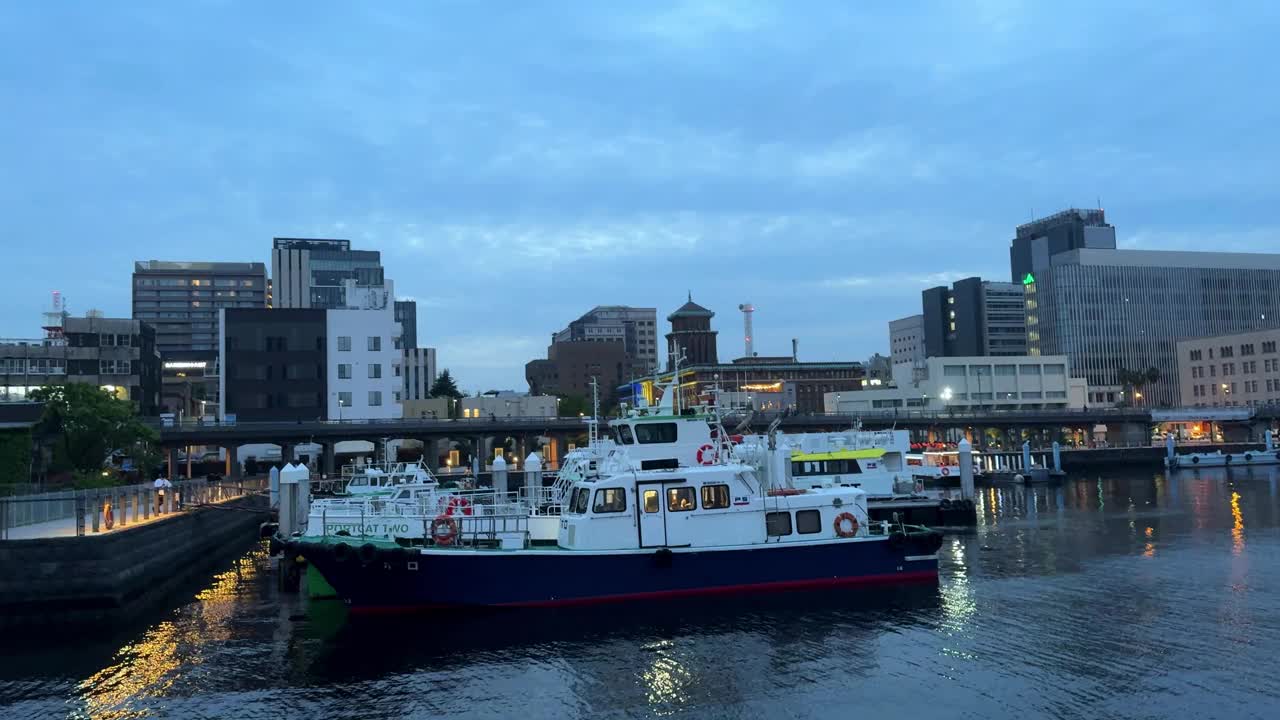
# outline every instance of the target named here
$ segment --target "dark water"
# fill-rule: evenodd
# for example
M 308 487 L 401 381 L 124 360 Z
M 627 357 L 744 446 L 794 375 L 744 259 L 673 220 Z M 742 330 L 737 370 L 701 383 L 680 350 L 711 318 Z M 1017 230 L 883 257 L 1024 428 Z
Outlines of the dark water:
M 1271 469 L 1248 472 L 1204 471 L 1201 475 L 1103 474 L 1056 487 L 983 490 L 981 524 L 974 534 L 947 536 L 940 584 L 872 592 L 850 591 L 630 607 L 349 622 L 340 606 L 276 593 L 269 562 L 260 550 L 248 555 L 148 626 L 120 630 L 111 642 L 75 647 L 7 649 L 0 663 L 0 718 L 289 718 L 578 717 L 855 718 L 880 717 L 1279 718 L 1280 706 L 1280 483 Z

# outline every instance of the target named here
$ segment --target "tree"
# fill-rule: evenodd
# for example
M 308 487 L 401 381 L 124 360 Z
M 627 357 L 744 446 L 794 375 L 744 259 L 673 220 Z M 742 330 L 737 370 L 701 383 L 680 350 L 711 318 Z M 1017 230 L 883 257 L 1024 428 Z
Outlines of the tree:
M 449 370 L 445 368 L 441 372 L 433 384 L 430 391 L 431 397 L 436 398 L 446 397 L 456 400 L 464 397 L 463 393 L 459 390 Z
M 70 469 L 80 476 L 100 473 L 113 453 L 121 452 L 142 463 L 155 457 L 153 445 L 158 441 L 158 433 L 141 422 L 131 402 L 120 399 L 96 386 L 82 383 L 71 383 L 66 385 L 46 386 L 33 391 L 30 398 L 45 403 L 44 413 L 36 428 L 38 433 L 53 440 L 54 468 Z M 139 467 L 145 473 L 149 468 Z
M 578 395 L 558 395 L 560 401 L 557 406 L 558 415 L 562 417 L 570 417 L 580 415 L 590 415 L 592 411 L 591 404 L 585 397 Z

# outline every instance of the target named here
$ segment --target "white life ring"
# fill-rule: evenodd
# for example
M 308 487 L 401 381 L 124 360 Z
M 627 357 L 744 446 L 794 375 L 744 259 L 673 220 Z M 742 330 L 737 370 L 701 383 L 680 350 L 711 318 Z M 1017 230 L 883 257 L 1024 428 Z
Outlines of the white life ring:
M 715 461 L 715 456 L 714 447 L 710 444 L 704 444 L 697 452 L 697 462 L 701 465 L 712 465 Z
M 950 474 L 950 470 L 948 466 L 943 466 L 941 469 L 941 473 L 943 476 L 947 476 Z

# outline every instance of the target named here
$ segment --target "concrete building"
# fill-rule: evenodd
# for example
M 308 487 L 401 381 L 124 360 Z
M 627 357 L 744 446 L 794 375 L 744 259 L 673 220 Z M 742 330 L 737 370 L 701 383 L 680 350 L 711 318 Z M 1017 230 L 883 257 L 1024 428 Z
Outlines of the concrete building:
M 384 274 L 379 251 L 351 250 L 350 240 L 334 239 L 274 238 L 272 253 L 272 278 L 273 308 L 336 308 L 345 306 L 344 294 L 347 280 L 354 280 L 357 286 L 384 286 Z
M 1182 406 L 1214 407 L 1275 405 L 1280 402 L 1280 329 L 1274 329 L 1184 340 L 1176 344 L 1180 398 Z
M 1105 214 L 1102 209 L 1081 209 L 1071 208 L 1017 227 L 1015 237 L 1010 244 L 1010 255 L 1011 283 L 1024 284 L 1028 274 L 1034 275 L 1035 269 L 1047 265 L 1050 257 L 1062 252 L 1083 248 L 1116 249 L 1116 239 L 1115 228 L 1106 222 Z
M 328 355 L 328 390 L 327 407 L 328 417 L 335 419 L 390 419 L 404 416 L 401 405 L 403 388 L 402 367 L 405 352 L 400 349 L 400 327 L 394 317 L 394 298 L 390 280 L 381 286 L 359 286 L 354 279 L 346 279 L 342 295 L 346 307 L 327 309 L 326 324 Z
M 395 300 L 394 305 L 394 320 L 400 324 L 401 330 L 400 345 L 406 350 L 418 348 L 417 319 L 417 310 L 416 301 L 410 300 Z
M 534 395 L 503 393 L 485 394 L 478 397 L 466 397 L 458 400 L 459 414 L 462 418 L 509 418 L 556 417 L 559 398 L 549 395 Z
M 1091 388 L 1122 389 L 1120 370 L 1145 371 L 1154 367 L 1161 379 L 1144 387 L 1144 405 L 1171 406 L 1181 402 L 1177 341 L 1187 338 L 1218 336 L 1266 329 L 1280 325 L 1280 254 L 1157 251 L 1080 248 L 1045 256 L 1033 251 L 1033 268 L 1025 279 L 1028 353 L 1044 355 L 1067 355 L 1078 373 L 1086 377 Z
M 951 357 L 992 355 L 1017 356 L 1026 354 L 1025 306 L 1023 285 L 986 281 L 975 276 L 957 281 L 950 287 L 941 286 L 924 290 L 922 296 L 924 339 L 924 353 L 926 357 Z
M 1087 388 L 1084 378 L 1071 377 L 1069 361 L 1065 356 L 1038 356 L 1004 357 L 974 356 L 970 357 L 934 357 L 926 359 L 924 372 L 912 373 L 909 367 L 899 365 L 894 387 L 852 391 L 830 391 L 824 394 L 823 407 L 826 412 L 850 413 L 893 409 L 939 411 L 951 407 L 959 409 L 1009 410 L 1055 408 L 1081 408 L 1086 404 Z
M 671 325 L 671 331 L 666 335 L 668 359 L 667 369 L 672 370 L 674 357 L 681 355 L 681 365 L 714 365 L 718 363 L 717 348 L 717 331 L 711 329 L 710 323 L 715 313 L 693 302 L 690 293 L 687 302 L 667 317 Z
M 91 384 L 107 390 L 119 398 L 132 401 L 141 416 L 155 416 L 159 412 L 161 363 L 155 344 L 155 335 L 152 326 L 135 319 L 91 317 L 80 318 L 62 317 L 56 333 L 47 325 L 45 338 L 25 340 L 0 340 L 0 402 L 24 402 L 32 390 L 48 385 L 75 383 Z
M 402 361 L 403 389 L 402 400 L 406 402 L 430 398 L 430 393 L 436 377 L 436 353 L 434 348 L 415 348 L 404 348 Z
M 621 342 L 628 357 L 632 373 L 649 373 L 658 367 L 658 347 L 656 331 L 656 309 L 615 306 L 597 306 L 554 335 L 553 342 Z
M 592 395 L 592 380 L 598 381 L 601 403 L 612 405 L 610 390 L 622 384 L 628 376 L 628 356 L 621 341 L 572 341 L 568 342 L 554 342 L 548 347 L 546 359 L 533 360 L 526 364 L 526 375 L 531 395 L 577 396 L 589 399 Z
M 434 419 L 447 419 L 453 417 L 453 409 L 456 402 L 451 398 L 427 398 L 406 400 L 402 402 L 403 417 L 407 418 Z
M 891 359 L 894 366 L 903 365 L 914 366 L 922 363 L 927 356 L 925 352 L 924 323 L 924 314 L 917 314 L 890 321 L 889 326 L 889 332 Z

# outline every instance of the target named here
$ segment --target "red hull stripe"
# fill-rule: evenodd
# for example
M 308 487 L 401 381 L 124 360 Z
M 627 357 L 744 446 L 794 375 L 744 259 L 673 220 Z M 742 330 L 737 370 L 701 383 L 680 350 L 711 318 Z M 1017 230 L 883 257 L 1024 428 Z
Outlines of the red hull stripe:
M 855 576 L 760 583 L 620 594 L 582 598 L 570 598 L 553 600 L 504 603 L 485 606 L 465 606 L 441 604 L 427 604 L 396 606 L 356 606 L 349 611 L 356 614 L 389 614 L 463 607 L 537 607 L 542 608 L 596 605 L 637 600 L 656 600 L 700 596 L 709 596 L 740 593 L 761 593 L 851 586 L 936 581 L 938 577 L 938 571 L 933 569 L 907 572 L 865 576 Z

